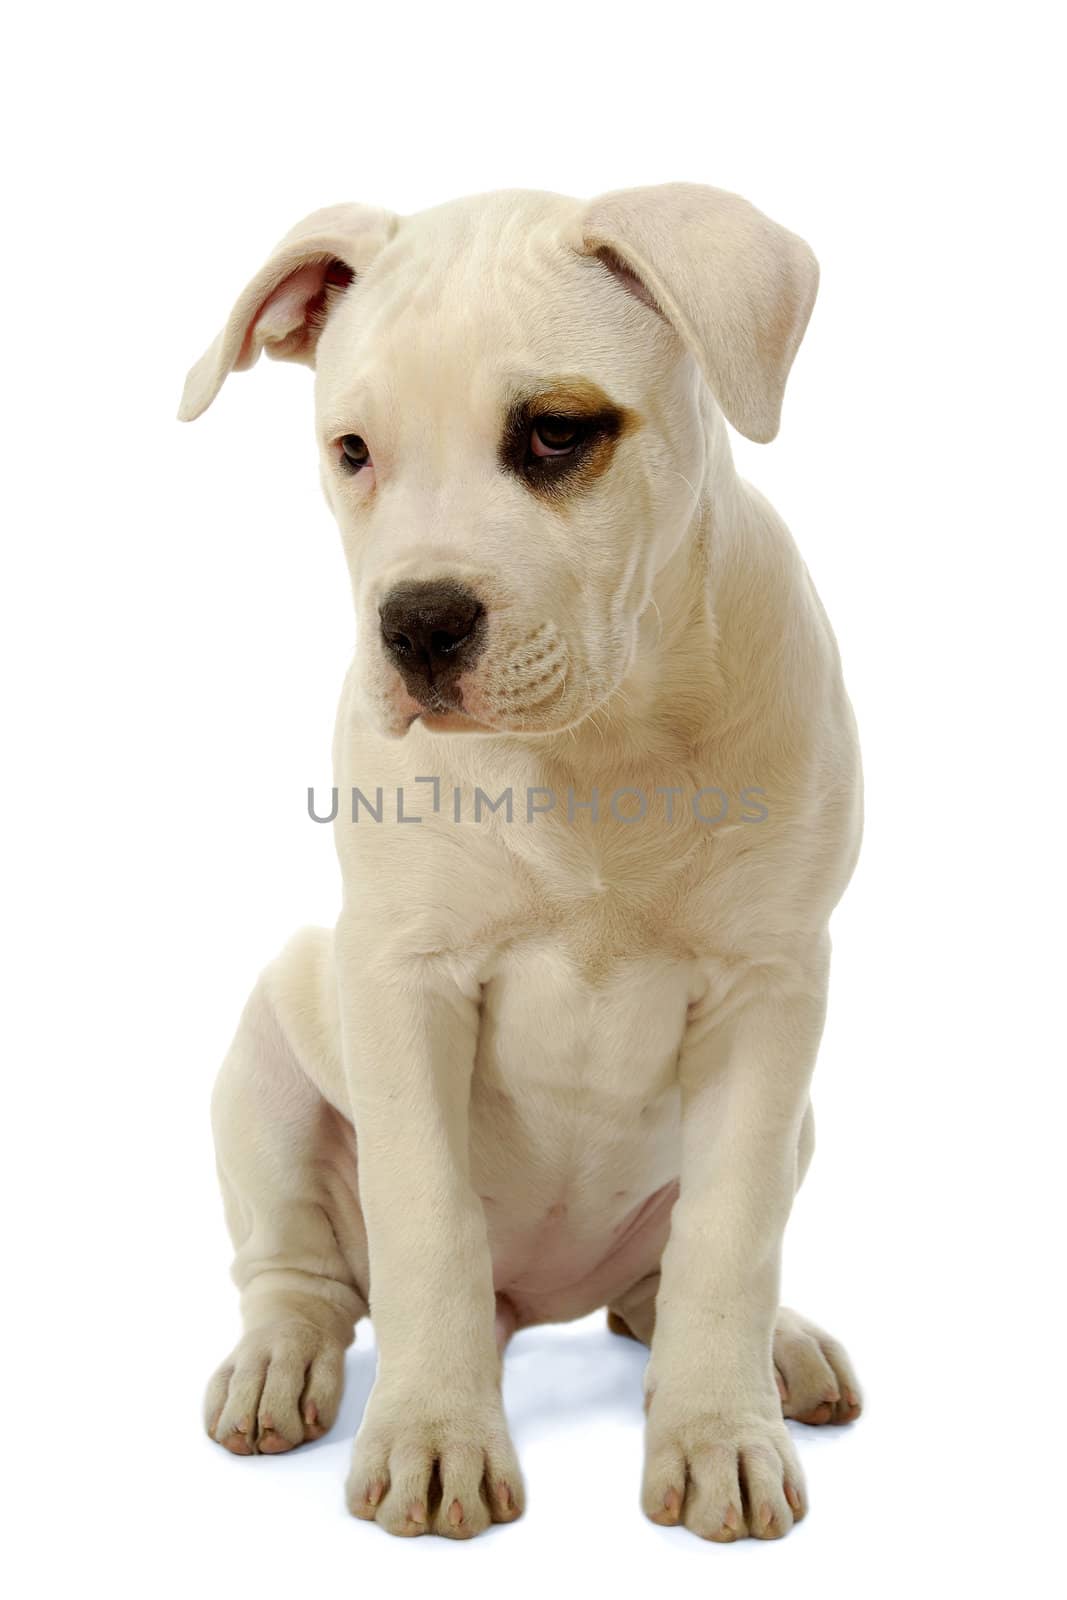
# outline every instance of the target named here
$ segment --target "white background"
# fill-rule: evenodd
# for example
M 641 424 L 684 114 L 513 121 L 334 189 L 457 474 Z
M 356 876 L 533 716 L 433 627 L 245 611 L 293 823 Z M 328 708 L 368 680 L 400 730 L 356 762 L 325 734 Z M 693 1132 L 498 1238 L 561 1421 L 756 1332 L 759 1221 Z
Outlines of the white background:
M 1058 1188 L 1062 1094 L 1062 311 L 1060 60 L 1052 5 L 675 5 L 52 6 L 16 23 L 6 71 L 4 691 L 6 976 L 5 1197 L 7 1570 L 15 1593 L 214 1596 L 306 1594 L 935 1594 L 948 1584 L 1049 1593 L 1063 1484 Z M 283 1459 L 234 1460 L 200 1434 L 200 1390 L 237 1331 L 207 1118 L 210 1084 L 254 975 L 296 925 L 334 919 L 339 894 L 330 833 L 305 817 L 306 785 L 328 785 L 333 706 L 353 640 L 347 575 L 317 480 L 308 371 L 266 363 L 234 379 L 194 428 L 173 420 L 184 376 L 278 236 L 313 207 L 353 198 L 408 211 L 482 188 L 529 186 L 578 193 L 680 178 L 736 189 L 811 241 L 822 263 L 821 292 L 773 446 L 736 441 L 736 460 L 788 519 L 835 624 L 863 737 L 868 790 L 866 851 L 834 924 L 836 968 L 816 1091 L 819 1149 L 787 1238 L 786 1298 L 849 1342 L 868 1396 L 854 1430 L 796 1430 L 811 1489 L 811 1516 L 786 1542 L 718 1547 L 651 1526 L 639 1513 L 641 1351 L 590 1323 L 520 1335 L 507 1359 L 506 1400 L 530 1489 L 527 1517 L 468 1545 L 397 1540 L 345 1516 L 340 1485 L 374 1362 L 367 1328 L 360 1329 L 341 1421 L 324 1442 Z

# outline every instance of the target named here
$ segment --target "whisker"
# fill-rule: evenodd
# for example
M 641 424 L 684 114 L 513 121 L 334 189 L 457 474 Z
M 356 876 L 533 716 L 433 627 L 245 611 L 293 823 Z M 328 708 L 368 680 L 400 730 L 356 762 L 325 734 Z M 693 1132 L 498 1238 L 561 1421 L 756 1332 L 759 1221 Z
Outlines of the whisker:
M 693 497 L 693 503 L 690 508 L 690 514 L 695 510 L 700 498 L 699 493 L 690 482 L 687 477 L 675 468 L 668 467 L 666 470 L 681 479 L 688 489 Z

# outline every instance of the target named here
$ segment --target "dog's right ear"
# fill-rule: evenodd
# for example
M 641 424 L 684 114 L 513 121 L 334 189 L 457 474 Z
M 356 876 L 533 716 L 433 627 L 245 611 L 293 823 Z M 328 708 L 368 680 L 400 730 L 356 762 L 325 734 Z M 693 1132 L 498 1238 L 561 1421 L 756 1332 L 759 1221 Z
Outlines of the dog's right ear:
M 659 313 L 688 345 L 726 418 L 747 438 L 766 443 L 777 434 L 786 380 L 812 310 L 818 286 L 819 268 L 809 245 L 737 195 L 703 185 L 670 183 L 605 193 L 590 203 L 581 221 L 580 251 L 597 257 L 627 291 Z
M 300 361 L 313 366 L 318 338 L 332 303 L 369 264 L 394 233 L 399 219 L 394 213 L 356 204 L 344 204 L 315 211 L 291 229 L 238 298 L 224 327 L 187 376 L 178 416 L 182 421 L 194 420 L 211 404 L 229 373 L 253 367 L 263 349 L 272 358 Z

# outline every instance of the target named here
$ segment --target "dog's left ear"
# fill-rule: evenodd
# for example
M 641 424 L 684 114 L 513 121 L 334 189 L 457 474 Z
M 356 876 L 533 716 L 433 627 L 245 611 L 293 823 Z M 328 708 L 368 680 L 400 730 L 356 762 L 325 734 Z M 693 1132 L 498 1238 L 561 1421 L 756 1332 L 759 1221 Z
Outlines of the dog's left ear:
M 807 244 L 736 195 L 699 184 L 674 183 L 609 192 L 591 202 L 580 222 L 582 252 L 597 256 L 631 292 L 660 313 L 674 328 L 695 357 L 724 414 L 737 430 L 754 441 L 767 442 L 777 434 L 785 383 L 815 302 L 819 265 Z
M 181 421 L 194 420 L 211 404 L 230 371 L 252 368 L 264 349 L 269 356 L 314 365 L 317 341 L 333 300 L 366 268 L 395 231 L 399 218 L 393 213 L 361 204 L 342 204 L 315 211 L 291 229 L 238 298 L 223 329 L 187 376 L 178 416 Z

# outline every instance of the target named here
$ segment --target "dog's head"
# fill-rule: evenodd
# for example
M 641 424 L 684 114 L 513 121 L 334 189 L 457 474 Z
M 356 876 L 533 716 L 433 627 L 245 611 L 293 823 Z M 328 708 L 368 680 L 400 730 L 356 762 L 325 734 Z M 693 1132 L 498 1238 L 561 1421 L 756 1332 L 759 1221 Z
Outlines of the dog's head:
M 322 485 L 342 531 L 357 606 L 361 689 L 373 720 L 384 733 L 401 736 L 417 716 L 434 729 L 534 733 L 566 728 L 592 712 L 624 682 L 655 578 L 685 537 L 706 465 L 700 388 L 705 382 L 727 419 L 752 440 L 775 436 L 785 381 L 816 296 L 817 266 L 808 246 L 734 195 L 701 186 L 674 184 L 610 193 L 588 204 L 541 192 L 507 191 L 454 202 L 407 218 L 353 204 L 317 211 L 291 231 L 240 296 L 225 327 L 188 377 L 179 416 L 190 420 L 208 407 L 230 371 L 252 367 L 261 353 L 314 365 Z

